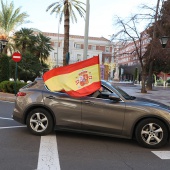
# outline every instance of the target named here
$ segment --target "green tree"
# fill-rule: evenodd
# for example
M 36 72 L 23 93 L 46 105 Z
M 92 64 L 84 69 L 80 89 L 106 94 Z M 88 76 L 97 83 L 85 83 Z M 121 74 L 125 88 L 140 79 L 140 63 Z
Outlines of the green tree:
M 35 46 L 36 40 L 36 38 L 34 34 L 33 35 L 33 30 L 31 29 L 25 28 L 21 28 L 21 30 L 20 30 L 16 32 L 15 32 L 13 40 L 15 43 L 15 48 L 19 51 L 21 52 L 19 53 L 25 53 L 27 51 L 33 52 L 35 49 L 34 44 Z
M 50 51 L 54 48 L 52 48 L 50 40 L 52 40 L 48 37 L 44 36 L 41 32 L 37 34 L 36 35 L 32 29 L 24 28 L 20 29 L 22 30 L 17 31 L 14 35 L 13 41 L 15 42 L 15 46 L 16 50 L 20 51 L 21 54 L 25 54 L 27 52 L 31 53 L 35 56 L 40 59 L 41 63 L 43 63 L 49 57 L 50 53 Z
M 44 69 L 48 69 L 48 66 L 45 64 L 41 64 L 39 59 L 34 55 L 28 52 L 27 52 L 23 54 L 22 55 L 22 60 L 17 64 L 18 66 L 18 74 L 17 78 L 20 80 L 28 81 L 29 80 L 33 81 L 35 78 L 41 76 L 41 72 L 42 73 Z M 10 68 L 11 72 L 9 73 L 11 73 L 10 77 L 13 78 L 15 78 L 15 66 L 16 64 L 11 58 L 10 63 Z
M 43 63 L 43 61 L 47 60 L 48 56 L 49 57 L 51 49 L 52 51 L 53 49 L 51 45 L 50 38 L 45 36 L 41 33 L 39 33 L 36 37 L 35 52 L 36 56 L 40 59 L 41 63 Z
M 77 0 L 60 0 L 60 1 L 53 3 L 52 4 L 48 6 L 46 11 L 49 11 L 51 8 L 51 14 L 55 13 L 57 18 L 58 15 L 59 17 L 60 24 L 64 15 L 64 39 L 63 56 L 63 65 L 67 65 L 66 58 L 66 56 L 69 52 L 69 36 L 70 20 L 71 17 L 72 22 L 77 22 L 77 18 L 75 13 L 74 10 L 74 9 L 78 12 L 81 17 L 84 17 L 85 9 L 81 6 L 86 4 Z
M 9 57 L 5 55 L 4 54 L 1 58 L 0 56 L 0 83 L 2 81 L 9 80 Z
M 19 26 L 24 23 L 28 22 L 30 21 L 26 21 L 26 19 L 28 16 L 29 15 L 25 12 L 21 12 L 21 8 L 20 7 L 15 9 L 14 6 L 13 2 L 12 1 L 9 5 L 6 0 L 6 3 L 5 4 L 2 0 L 1 0 L 1 4 L 0 17 L 0 32 L 1 36 L 2 34 L 4 35 L 6 40 L 10 41 L 9 36 L 9 34 L 13 31 Z M 8 48 L 8 44 L 5 49 L 5 51 L 7 51 L 6 48 Z M 10 46 L 10 43 L 9 44 Z

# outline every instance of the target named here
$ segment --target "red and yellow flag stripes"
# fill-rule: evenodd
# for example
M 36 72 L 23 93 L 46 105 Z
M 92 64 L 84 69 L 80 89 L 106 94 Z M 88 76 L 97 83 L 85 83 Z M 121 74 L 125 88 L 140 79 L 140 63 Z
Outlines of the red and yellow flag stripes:
M 79 97 L 86 96 L 92 93 L 97 90 L 101 87 L 100 76 L 99 57 L 100 56 L 95 56 L 95 57 L 79 62 L 62 67 L 59 67 L 51 70 L 45 73 L 43 76 L 44 81 L 48 88 L 52 91 L 61 91 L 63 90 L 71 96 L 75 97 Z

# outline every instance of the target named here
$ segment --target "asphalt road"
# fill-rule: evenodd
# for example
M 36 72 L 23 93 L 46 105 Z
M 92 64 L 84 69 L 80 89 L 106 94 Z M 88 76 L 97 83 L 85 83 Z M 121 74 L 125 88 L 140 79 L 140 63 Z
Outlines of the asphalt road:
M 138 145 L 136 141 L 106 137 L 72 133 L 64 132 L 55 132 L 51 135 L 56 136 L 57 141 L 55 144 L 57 147 L 59 158 L 58 156 L 60 167 L 58 168 L 47 168 L 51 170 L 55 169 L 60 170 L 144 170 L 170 170 L 170 143 L 164 147 L 155 151 L 158 153 L 163 151 L 163 155 L 168 157 L 165 160 L 157 156 L 152 152 L 154 150 L 143 148 Z M 4 102 L 0 101 L 0 147 L 0 170 L 33 170 L 38 169 L 38 165 L 40 154 L 40 149 L 41 137 L 34 136 L 30 134 L 27 128 L 11 119 L 11 116 L 14 105 L 14 103 Z M 39 169 L 42 170 L 43 168 Z

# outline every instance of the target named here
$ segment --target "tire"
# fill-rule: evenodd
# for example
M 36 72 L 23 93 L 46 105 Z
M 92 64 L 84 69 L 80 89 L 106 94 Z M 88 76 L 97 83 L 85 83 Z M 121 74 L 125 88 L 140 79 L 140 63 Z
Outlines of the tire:
M 168 140 L 168 130 L 163 122 L 157 119 L 153 118 L 149 118 L 149 119 L 142 120 L 142 121 L 138 123 L 135 133 L 136 139 L 141 146 L 148 148 L 154 149 L 159 148 L 166 144 Z
M 46 110 L 42 108 L 38 108 L 33 110 L 28 114 L 26 122 L 28 128 L 32 134 L 37 135 L 46 135 L 50 133 L 53 129 L 53 120 L 49 112 Z

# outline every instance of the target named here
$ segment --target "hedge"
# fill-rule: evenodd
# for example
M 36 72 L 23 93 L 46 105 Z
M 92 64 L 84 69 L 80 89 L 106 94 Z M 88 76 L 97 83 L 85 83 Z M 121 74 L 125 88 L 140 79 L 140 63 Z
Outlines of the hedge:
M 15 81 L 4 81 L 0 83 L 0 90 L 1 92 L 12 93 L 14 94 L 15 92 Z M 17 81 L 16 84 L 16 92 L 18 92 L 20 88 L 21 88 L 27 84 L 28 83 L 22 83 L 24 82 Z

